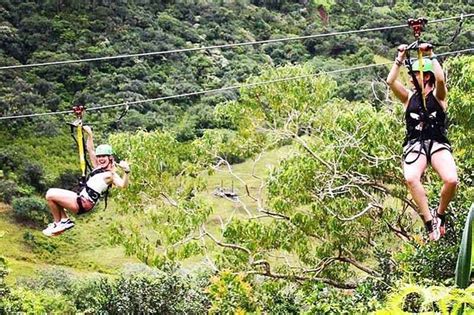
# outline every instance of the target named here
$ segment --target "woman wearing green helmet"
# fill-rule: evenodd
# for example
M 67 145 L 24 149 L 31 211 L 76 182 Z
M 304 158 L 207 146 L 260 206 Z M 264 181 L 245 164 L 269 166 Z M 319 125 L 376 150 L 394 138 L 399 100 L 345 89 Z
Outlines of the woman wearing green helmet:
M 112 147 L 107 144 L 99 145 L 94 152 L 93 136 L 91 128 L 85 125 L 83 128 L 88 135 L 86 146 L 91 162 L 94 168 L 88 177 L 87 181 L 79 193 L 68 190 L 56 188 L 52 188 L 47 191 L 46 196 L 47 201 L 54 219 L 53 223 L 49 224 L 47 228 L 42 231 L 46 236 L 52 236 L 57 235 L 68 229 L 74 227 L 74 223 L 69 218 L 65 210 L 66 209 L 76 214 L 82 214 L 92 210 L 97 203 L 103 192 L 113 185 L 122 188 L 128 187 L 129 175 L 130 169 L 129 164 L 125 161 L 116 164 L 114 160 Z M 123 169 L 124 173 L 121 178 L 116 172 L 116 165 Z
M 430 240 L 437 240 L 445 234 L 445 212 L 455 193 L 458 181 L 456 167 L 451 151 L 450 143 L 447 137 L 446 119 L 447 101 L 447 90 L 443 71 L 433 51 L 433 46 L 424 42 L 418 47 L 425 55 L 422 67 L 417 60 L 411 67 L 411 82 L 416 89 L 407 89 L 398 79 L 400 69 L 406 58 L 407 45 L 399 45 L 398 50 L 398 55 L 386 81 L 396 97 L 403 103 L 405 108 L 406 136 L 404 143 L 403 162 L 404 176 L 411 194 L 418 207 L 419 213 L 425 224 Z M 439 175 L 443 181 L 438 208 L 430 211 L 427 196 L 421 182 L 421 178 L 429 163 Z

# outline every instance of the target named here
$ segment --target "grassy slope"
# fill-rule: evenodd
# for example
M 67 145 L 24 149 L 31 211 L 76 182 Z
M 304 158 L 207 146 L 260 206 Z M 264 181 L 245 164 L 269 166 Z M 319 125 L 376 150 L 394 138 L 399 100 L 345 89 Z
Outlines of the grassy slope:
M 7 280 L 11 283 L 22 277 L 34 276 L 40 270 L 55 267 L 69 268 L 72 273 L 79 274 L 88 274 L 97 272 L 109 274 L 116 274 L 122 270 L 124 264 L 138 262 L 134 258 L 126 257 L 121 247 L 112 247 L 108 244 L 107 225 L 113 220 L 114 212 L 114 204 L 110 198 L 108 207 L 104 212 L 103 205 L 90 214 L 76 218 L 76 227 L 59 237 L 53 238 L 46 238 L 41 233 L 42 227 L 32 227 L 19 223 L 12 217 L 11 210 L 4 205 L 0 210 L 0 253 L 8 259 L 10 274 Z M 236 175 L 246 183 L 252 196 L 257 197 L 261 180 L 253 176 L 252 173 L 259 177 L 263 177 L 284 157 L 288 157 L 293 149 L 289 147 L 284 147 L 264 154 L 256 161 L 251 160 L 232 166 L 233 175 L 229 173 L 227 167 L 222 166 L 212 175 L 207 177 L 208 189 L 202 193 L 203 197 L 214 205 L 216 211 L 210 218 L 208 226 L 210 232 L 219 236 L 220 218 L 226 219 L 231 216 L 247 216 L 242 204 L 214 196 L 214 189 L 222 184 L 224 188 L 231 188 L 233 182 L 234 190 L 252 214 L 256 214 L 256 202 L 247 196 L 244 184 L 238 180 Z M 192 257 L 183 264 L 190 267 L 200 261 L 203 257 Z M 29 240 L 25 240 L 25 235 L 29 236 Z
M 42 227 L 31 227 L 17 222 L 12 216 L 10 210 L 2 211 L 0 215 L 0 253 L 8 259 L 10 273 L 7 280 L 12 283 L 21 277 L 33 276 L 43 269 L 60 267 L 68 269 L 74 274 L 89 274 L 97 272 L 108 274 L 117 274 L 126 263 L 138 262 L 135 258 L 126 257 L 122 248 L 108 245 L 107 228 L 107 223 L 111 221 L 113 214 L 112 206 L 105 211 L 102 205 L 93 213 L 76 219 L 76 227 L 60 236 L 53 238 L 46 238 L 41 232 Z

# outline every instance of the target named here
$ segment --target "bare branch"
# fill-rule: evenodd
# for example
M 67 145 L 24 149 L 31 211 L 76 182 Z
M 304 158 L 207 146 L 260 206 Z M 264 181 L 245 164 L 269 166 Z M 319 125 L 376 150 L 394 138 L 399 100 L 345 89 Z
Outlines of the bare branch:
M 160 192 L 160 195 L 164 197 L 168 202 L 171 205 L 175 207 L 178 207 L 178 205 L 177 201 L 173 200 L 173 199 L 163 192 Z
M 403 228 L 399 229 L 397 229 L 392 225 L 388 222 L 385 222 L 386 224 L 389 228 L 391 230 L 399 237 L 403 240 L 405 241 L 409 241 L 412 239 L 411 235 L 408 234 Z
M 337 281 L 331 279 L 315 277 L 309 277 L 298 275 L 285 274 L 273 273 L 270 271 L 254 271 L 256 270 L 247 272 L 247 274 L 257 274 L 265 276 L 276 279 L 283 279 L 293 281 L 318 281 L 340 289 L 355 289 L 358 285 L 355 283 L 341 283 Z
M 369 203 L 367 207 L 363 210 L 357 214 L 351 217 L 347 218 L 340 217 L 335 213 L 327 207 L 324 207 L 325 209 L 339 220 L 342 221 L 350 221 L 354 220 L 363 215 L 368 211 L 373 208 L 381 208 L 381 206 L 380 205 L 376 205 Z
M 291 218 L 285 215 L 279 213 L 273 212 L 267 210 L 261 209 L 260 212 L 264 213 L 269 215 L 269 216 L 282 218 L 289 221 L 291 220 Z
M 315 268 L 304 270 L 303 273 L 315 273 L 315 276 L 317 276 L 326 268 L 335 261 L 336 261 L 338 257 L 327 257 L 323 259 L 322 260 Z
M 210 266 L 214 271 L 219 272 L 219 268 L 215 265 L 214 261 L 210 258 L 206 244 L 206 243 L 203 237 L 199 240 L 201 241 L 201 245 L 204 250 L 204 255 L 205 253 L 206 260 Z M 204 236 L 204 232 L 202 226 L 201 226 L 200 230 L 200 234 Z
M 348 257 L 341 257 L 343 256 L 337 258 L 337 260 L 344 262 L 346 262 L 367 273 L 371 275 L 376 277 L 380 277 L 381 276 L 379 273 L 372 269 L 355 260 Z
M 216 239 L 213 235 L 208 232 L 203 228 L 202 229 L 204 234 L 207 236 L 218 245 L 222 247 L 234 249 L 237 249 L 243 251 L 249 255 L 250 257 L 251 253 L 250 250 L 246 248 L 239 245 L 227 243 L 224 243 Z

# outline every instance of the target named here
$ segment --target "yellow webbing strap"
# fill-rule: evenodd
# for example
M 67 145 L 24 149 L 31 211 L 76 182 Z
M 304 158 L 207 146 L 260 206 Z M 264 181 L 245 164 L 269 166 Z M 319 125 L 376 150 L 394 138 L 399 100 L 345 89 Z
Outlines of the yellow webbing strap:
M 84 152 L 83 132 L 82 131 L 82 120 L 78 123 L 77 128 L 77 141 L 79 153 L 80 162 L 80 166 L 83 178 L 84 177 L 85 177 L 86 168 L 86 164 Z
M 423 106 L 426 112 L 427 109 L 426 102 L 426 100 L 424 90 L 424 76 L 423 69 L 424 65 L 423 60 L 424 62 L 423 57 L 421 49 L 418 49 L 418 53 L 419 69 L 421 80 L 421 94 Z

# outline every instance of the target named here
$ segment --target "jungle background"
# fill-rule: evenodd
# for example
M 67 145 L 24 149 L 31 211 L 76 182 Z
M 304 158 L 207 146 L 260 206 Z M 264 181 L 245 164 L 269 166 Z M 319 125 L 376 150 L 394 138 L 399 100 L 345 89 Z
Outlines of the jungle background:
M 457 37 L 459 18 L 427 25 L 421 39 L 436 44 L 435 53 L 465 51 L 440 58 L 447 77 L 449 93 L 449 137 L 453 145 L 460 183 L 456 197 L 450 206 L 447 236 L 435 243 L 426 243 L 423 227 L 405 186 L 401 170 L 401 145 L 404 135 L 403 110 L 384 82 L 400 44 L 414 42 L 412 29 L 404 27 L 298 40 L 293 37 L 402 25 L 410 18 L 427 17 L 429 21 L 473 13 L 470 1 L 335 1 L 331 0 L 111 1 L 28 1 L 0 0 L 0 67 L 283 39 L 259 44 L 36 67 L 1 69 L 0 117 L 70 110 L 74 104 L 89 108 L 137 102 L 130 105 L 85 112 L 84 123 L 93 126 L 96 143 L 111 142 L 118 158 L 131 162 L 131 184 L 127 190 L 112 190 L 106 210 L 103 202 L 92 212 L 75 219 L 76 227 L 56 238 L 46 238 L 40 231 L 52 220 L 43 196 L 49 187 L 76 189 L 80 172 L 77 148 L 67 124 L 76 118 L 71 114 L 0 120 L 0 313 L 121 313 L 198 314 L 207 313 L 338 314 L 393 313 L 394 308 L 410 312 L 455 310 L 462 302 L 473 310 L 472 289 L 455 289 L 454 276 L 462 229 L 473 200 L 473 102 L 474 63 L 472 55 L 473 19 L 466 17 Z M 441 183 L 435 172 L 428 171 L 424 179 L 432 208 L 436 206 Z M 223 88 L 227 90 L 182 97 L 172 96 Z M 172 97 L 150 103 L 147 99 Z M 401 76 L 408 83 L 406 71 Z

